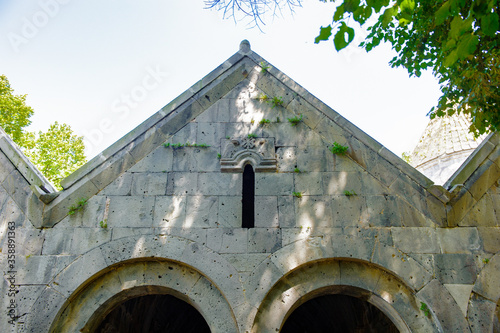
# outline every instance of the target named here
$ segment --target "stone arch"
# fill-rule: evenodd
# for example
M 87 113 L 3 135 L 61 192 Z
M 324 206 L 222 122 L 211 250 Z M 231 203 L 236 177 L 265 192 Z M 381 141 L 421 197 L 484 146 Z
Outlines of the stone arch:
M 325 259 L 302 265 L 279 280 L 266 296 L 258 310 L 251 332 L 274 331 L 279 331 L 293 311 L 302 304 L 316 297 L 331 294 L 341 294 L 356 297 L 371 303 L 385 314 L 401 332 L 421 331 L 426 332 L 437 331 L 436 324 L 419 309 L 420 303 L 417 299 L 413 290 L 391 274 L 367 262 L 329 259 Z
M 226 327 L 221 331 L 215 323 L 209 322 L 208 315 L 204 316 L 209 325 L 214 325 L 213 332 L 238 332 L 235 322 L 233 310 L 244 302 L 241 285 L 239 281 L 238 274 L 234 267 L 221 256 L 210 249 L 196 242 L 179 237 L 162 235 L 143 235 L 123 238 L 106 243 L 87 252 L 80 256 L 56 275 L 42 293 L 31 309 L 26 321 L 26 328 L 28 332 L 49 331 L 51 326 L 55 327 L 57 320 L 75 304 L 74 299 L 82 294 L 97 295 L 94 299 L 97 304 L 91 305 L 88 309 L 102 304 L 111 297 L 125 289 L 148 286 L 140 277 L 144 272 L 143 266 L 162 265 L 163 269 L 169 270 L 165 263 L 187 270 L 193 271 L 208 289 L 221 304 L 226 303 L 229 310 L 228 317 L 224 319 L 233 318 L 232 323 L 234 327 L 228 331 Z M 94 289 L 102 288 L 98 283 L 103 275 L 109 275 L 124 284 L 119 287 L 116 280 L 113 288 L 109 288 L 107 283 L 104 291 Z M 179 290 L 180 286 L 169 286 L 163 281 L 160 285 L 158 281 L 151 284 L 184 293 L 185 289 Z M 191 302 L 202 308 L 193 298 Z M 124 268 L 129 273 L 123 274 Z M 91 313 L 85 314 L 90 319 Z M 202 314 L 208 312 L 202 309 Z M 117 271 L 123 272 L 118 276 Z M 131 279 L 125 279 L 128 275 Z
M 361 264 L 370 278 L 359 285 L 355 284 L 356 278 L 341 285 L 361 288 L 373 295 L 370 301 L 385 313 L 391 314 L 391 307 L 384 309 L 385 299 L 376 287 L 367 288 L 367 286 L 375 284 L 383 281 L 389 290 L 400 290 L 402 297 L 392 308 L 404 320 L 411 331 L 426 331 L 419 328 L 419 325 L 434 327 L 434 331 L 452 330 L 459 331 L 469 331 L 467 323 L 454 299 L 444 286 L 428 271 L 414 259 L 396 248 L 377 241 L 350 235 L 340 235 L 336 236 L 322 236 L 312 237 L 292 243 L 280 249 L 259 265 L 251 274 L 246 291 L 247 300 L 254 311 L 253 321 L 247 322 L 246 326 L 256 328 L 263 317 L 274 306 L 283 306 L 273 302 L 277 297 L 287 290 L 295 290 L 297 285 L 288 283 L 288 277 L 296 271 L 301 271 L 309 265 L 323 267 L 315 270 L 321 276 L 323 268 L 328 272 L 334 267 L 349 266 L 353 268 Z M 419 310 L 421 301 L 426 303 L 430 311 L 430 324 L 421 318 L 423 312 Z M 336 285 L 336 280 L 328 279 L 323 286 L 310 286 L 315 290 Z M 404 314 L 403 307 L 396 311 L 396 306 L 411 303 L 411 315 Z M 299 293 L 300 297 L 289 303 L 289 308 L 299 299 L 309 293 Z M 308 284 L 309 274 L 299 274 Z M 273 331 L 280 328 L 281 322 L 274 324 Z M 282 285 L 290 287 L 283 291 L 279 289 Z M 281 313 L 283 320 L 286 313 Z M 415 324 L 414 320 L 423 321 Z
M 478 275 L 471 293 L 468 304 L 467 315 L 472 332 L 494 332 L 495 321 L 498 321 L 500 318 L 498 318 L 500 305 L 500 252 L 498 252 L 486 263 L 481 271 Z

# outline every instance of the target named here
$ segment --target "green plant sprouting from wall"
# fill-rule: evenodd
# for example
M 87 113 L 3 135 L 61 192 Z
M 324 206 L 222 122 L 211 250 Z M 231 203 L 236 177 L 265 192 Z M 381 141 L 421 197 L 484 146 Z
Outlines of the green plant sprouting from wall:
M 294 170 L 295 173 L 301 173 L 300 169 L 296 167 Z
M 103 220 L 101 220 L 99 224 L 101 228 L 106 229 L 107 229 L 108 225 L 107 224 L 107 219 Z
M 284 104 L 283 99 L 282 101 L 282 97 L 280 97 L 276 96 L 272 98 L 270 102 L 272 106 L 272 108 L 278 107 L 279 106 L 283 106 Z
M 354 190 L 348 191 L 350 190 L 345 190 L 344 193 L 345 196 L 349 197 L 353 196 L 357 196 L 356 192 Z
M 335 155 L 345 155 L 348 149 L 348 147 L 347 146 L 343 146 L 336 142 L 334 142 L 332 147 L 329 148 L 330 151 Z
M 164 147 L 169 148 L 175 148 L 190 147 L 194 147 L 207 148 L 211 146 L 203 143 L 201 144 L 186 142 L 185 144 L 179 143 L 173 144 L 169 143 L 165 143 L 164 146 Z
M 260 63 L 261 69 L 261 73 L 267 73 L 270 68 L 271 70 L 271 66 L 268 66 L 270 65 L 263 61 L 261 62 Z
M 427 305 L 426 303 L 422 302 L 421 303 L 420 311 L 421 309 L 427 317 L 430 315 L 430 310 Z
M 248 133 L 248 138 L 256 138 L 257 137 L 256 134 L 252 133 L 250 133 L 249 135 Z
M 70 215 L 72 215 L 79 211 L 81 211 L 87 203 L 87 199 L 83 198 L 82 198 L 74 205 L 70 206 L 68 213 Z
M 292 192 L 292 193 L 294 197 L 301 198 L 302 197 L 302 193 L 300 192 Z
M 265 119 L 265 118 L 259 121 L 260 126 L 261 125 L 269 124 L 271 121 L 269 119 Z
M 291 124 L 291 126 L 296 126 L 302 121 L 303 117 L 301 114 L 299 118 L 299 116 L 291 117 L 293 118 L 288 118 L 288 120 Z

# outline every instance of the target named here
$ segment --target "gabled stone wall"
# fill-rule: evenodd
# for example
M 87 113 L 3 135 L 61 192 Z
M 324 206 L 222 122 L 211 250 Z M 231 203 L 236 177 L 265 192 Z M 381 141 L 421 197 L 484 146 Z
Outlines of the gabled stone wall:
M 1 283 L 4 310 L 13 301 L 17 307 L 15 325 L 8 324 L 9 316 L 1 315 L 0 331 L 57 332 L 93 331 L 106 313 L 129 297 L 167 292 L 193 305 L 202 314 L 213 332 L 277 332 L 296 305 L 321 294 L 343 293 L 367 300 L 385 313 L 401 332 L 491 332 L 497 319 L 495 311 L 500 294 L 499 224 L 493 211 L 498 207 L 496 136 L 487 139 L 494 147 L 470 167 L 461 187 L 451 192 L 434 184 L 273 67 L 263 72 L 260 65 L 264 61 L 243 42 L 239 52 L 176 100 L 64 182 L 65 190 L 58 194 L 35 192 L 41 185 L 26 179 L 8 156 L 0 155 L 1 243 L 0 265 L 9 278 L 9 225 L 15 225 L 15 289 L 19 292 L 13 297 L 8 296 L 9 283 Z M 254 167 L 266 160 L 266 168 L 255 168 L 255 228 L 242 228 L 242 164 L 251 163 Z M 335 155 L 329 150 L 335 142 L 348 147 L 346 155 Z M 283 106 L 263 101 L 263 96 L 282 98 Z M 242 155 L 228 153 L 227 144 L 237 144 Z M 24 198 L 29 198 L 39 210 L 25 209 Z M 287 119 L 303 116 L 295 127 Z M 257 138 L 250 144 L 244 143 L 250 133 Z M 70 209 L 82 199 L 82 209 Z M 420 309 L 425 302 L 429 313 Z M 254 148 L 262 142 L 266 149 Z

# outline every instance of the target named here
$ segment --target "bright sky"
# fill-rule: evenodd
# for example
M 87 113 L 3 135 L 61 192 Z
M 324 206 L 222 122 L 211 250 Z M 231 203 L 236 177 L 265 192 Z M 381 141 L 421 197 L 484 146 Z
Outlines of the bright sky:
M 402 152 L 412 150 L 428 122 L 427 113 L 440 95 L 438 82 L 428 73 L 424 73 L 421 78 L 409 78 L 405 69 L 391 69 L 387 62 L 395 55 L 388 46 L 383 46 L 369 53 L 352 46 L 337 54 L 331 42 L 313 43 L 320 27 L 330 24 L 335 5 L 314 0 L 309 0 L 291 16 L 285 11 L 284 17 L 268 18 L 262 32 L 257 29 L 249 29 L 244 21 L 237 24 L 231 19 L 223 20 L 221 12 L 206 9 L 203 0 L 22 0 L 0 0 L 0 73 L 7 76 L 16 94 L 28 94 L 27 103 L 35 109 L 31 130 L 45 130 L 55 121 L 69 124 L 76 133 L 86 137 L 88 158 L 94 156 L 138 125 L 219 65 L 237 51 L 241 40 L 248 39 L 253 50 L 357 126 L 399 156 Z M 358 43 L 363 39 L 359 34 L 356 38 Z

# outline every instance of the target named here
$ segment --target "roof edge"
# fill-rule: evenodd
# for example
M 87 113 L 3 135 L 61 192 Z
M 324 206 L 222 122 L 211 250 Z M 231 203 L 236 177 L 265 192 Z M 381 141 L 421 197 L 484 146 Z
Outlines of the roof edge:
M 245 46 L 243 41 L 240 46 L 240 50 L 221 64 L 174 99 L 131 131 L 125 135 L 74 172 L 61 181 L 61 185 L 63 189 L 67 189 L 97 168 L 114 155 L 134 141 L 138 137 L 146 132 L 168 115 L 175 111 L 177 108 L 186 103 L 197 94 L 240 61 L 247 55 L 253 53 L 249 48 Z
M 0 126 L 0 149 L 25 179 L 30 186 L 35 186 L 41 189 L 33 192 L 39 197 L 45 194 L 57 192 L 53 186 L 34 164 L 27 158 L 20 148 L 4 130 Z

